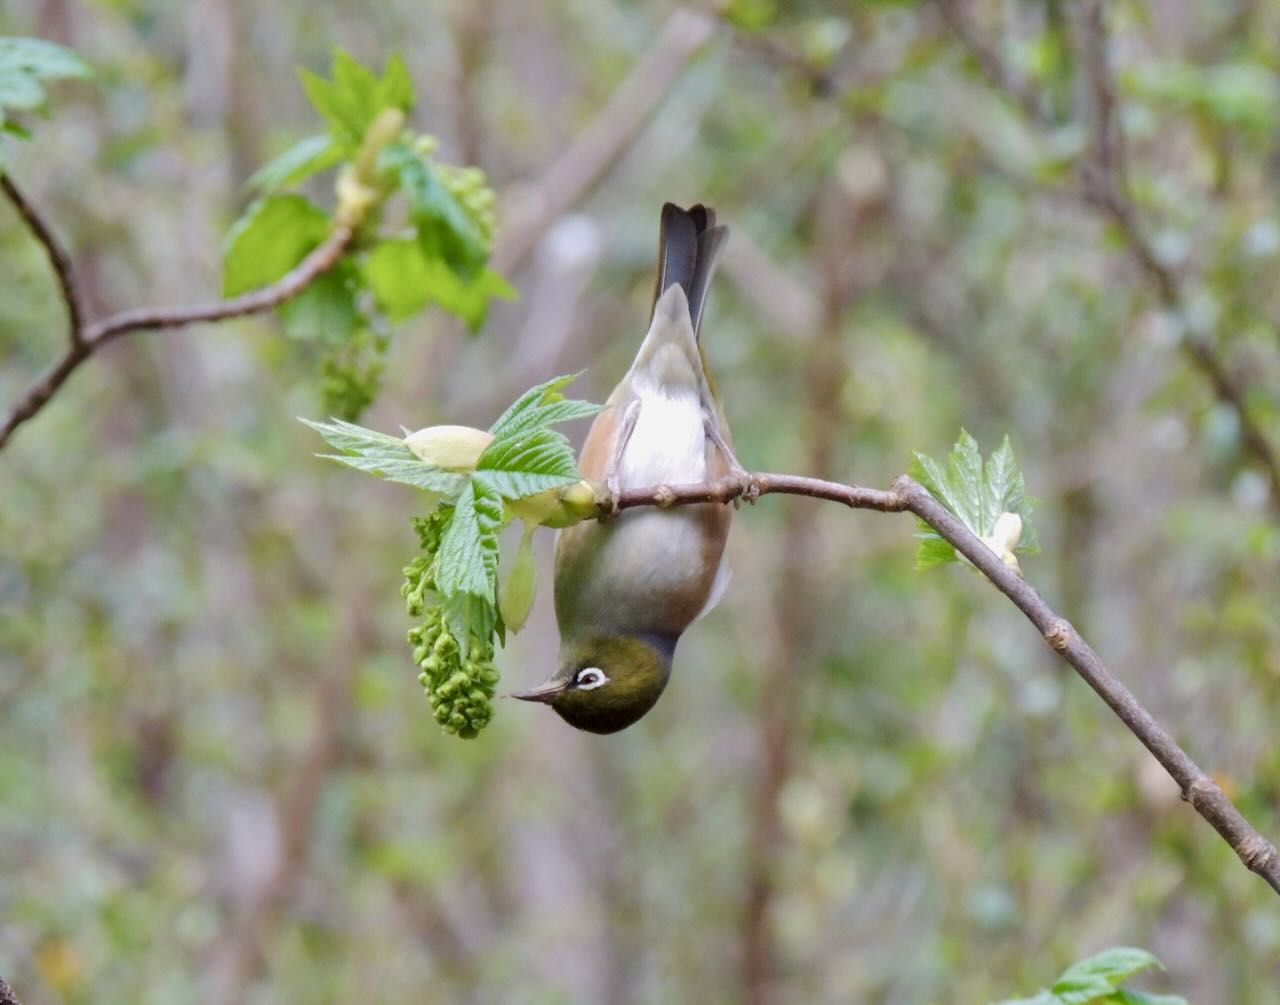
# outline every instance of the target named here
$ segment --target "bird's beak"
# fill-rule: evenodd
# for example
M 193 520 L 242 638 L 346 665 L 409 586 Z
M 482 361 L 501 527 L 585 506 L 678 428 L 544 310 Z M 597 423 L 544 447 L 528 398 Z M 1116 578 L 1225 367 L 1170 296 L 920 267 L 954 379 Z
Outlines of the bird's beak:
M 553 678 L 536 687 L 522 692 L 514 693 L 510 696 L 521 700 L 551 704 L 564 691 L 567 685 L 567 681 L 561 679 Z

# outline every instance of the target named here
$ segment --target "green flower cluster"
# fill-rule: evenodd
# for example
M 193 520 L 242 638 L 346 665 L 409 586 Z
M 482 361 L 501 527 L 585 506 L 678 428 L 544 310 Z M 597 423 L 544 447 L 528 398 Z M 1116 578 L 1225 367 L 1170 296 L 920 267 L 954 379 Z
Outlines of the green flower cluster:
M 380 388 L 383 371 L 383 358 L 387 344 L 387 337 L 374 335 L 366 330 L 356 330 L 343 345 L 329 347 L 321 362 L 321 393 L 322 406 L 328 414 L 353 422 L 374 400 Z
M 462 167 L 435 162 L 433 166 L 441 182 L 463 206 L 476 225 L 486 245 L 491 245 L 496 224 L 496 193 L 488 186 L 485 171 L 474 167 Z
M 423 550 L 404 570 L 406 579 L 401 591 L 409 615 L 423 620 L 408 633 L 414 661 L 421 669 L 419 681 L 427 692 L 434 717 L 445 731 L 463 738 L 474 738 L 493 716 L 492 701 L 499 675 L 493 663 L 492 642 L 471 637 L 465 658 L 446 624 L 443 609 L 440 604 L 427 604 L 427 592 L 434 589 L 432 576 L 436 552 L 453 507 L 441 506 L 431 516 L 412 520 Z
M 422 624 L 410 630 L 409 641 L 414 647 L 414 659 L 421 669 L 419 680 L 428 694 L 435 719 L 446 731 L 464 738 L 474 738 L 493 716 L 492 700 L 499 675 L 492 662 L 492 651 L 473 637 L 466 657 L 462 658 L 458 645 L 445 626 L 442 608 L 437 605 L 427 609 Z

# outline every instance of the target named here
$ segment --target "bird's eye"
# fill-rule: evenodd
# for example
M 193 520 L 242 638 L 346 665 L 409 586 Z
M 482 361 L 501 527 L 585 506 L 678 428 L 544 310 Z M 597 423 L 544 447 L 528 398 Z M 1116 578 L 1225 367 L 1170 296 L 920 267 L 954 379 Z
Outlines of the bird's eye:
M 581 690 L 590 690 L 598 687 L 608 682 L 608 677 L 597 667 L 588 667 L 578 671 L 575 680 L 575 686 Z

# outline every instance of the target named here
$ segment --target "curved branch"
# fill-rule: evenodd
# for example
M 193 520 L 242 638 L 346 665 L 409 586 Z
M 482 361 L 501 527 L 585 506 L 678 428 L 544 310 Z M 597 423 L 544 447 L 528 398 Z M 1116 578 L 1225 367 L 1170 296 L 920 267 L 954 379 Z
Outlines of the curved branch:
M 796 476 L 770 473 L 727 478 L 702 484 L 664 485 L 622 491 L 616 500 L 617 510 L 645 506 L 667 507 L 709 502 L 724 503 L 771 494 L 797 494 L 841 503 L 852 508 L 889 512 L 911 512 L 927 524 L 967 559 L 1032 622 L 1047 643 L 1083 678 L 1178 783 L 1183 797 L 1229 843 L 1245 865 L 1280 894 L 1280 857 L 1274 845 L 1254 829 L 1216 783 L 1205 773 L 1123 683 L 1109 669 L 1067 619 L 1058 615 L 1018 573 L 1004 564 L 1001 559 L 914 479 L 901 474 L 887 491 Z M 606 519 L 616 503 L 605 491 L 596 508 L 600 519 Z
M 353 237 L 352 227 L 338 223 L 325 240 L 307 255 L 294 269 L 273 284 L 235 298 L 192 307 L 180 308 L 145 308 L 126 311 L 87 325 L 82 320 L 71 264 L 41 218 L 6 175 L 0 177 L 0 184 L 38 240 L 45 246 L 58 277 L 71 322 L 69 343 L 59 358 L 29 384 L 0 425 L 0 450 L 6 445 L 17 427 L 38 413 L 78 367 L 104 345 L 117 337 L 137 332 L 176 328 L 199 322 L 219 321 L 261 312 L 289 300 L 337 262 Z
M 26 198 L 7 173 L 0 173 L 0 188 L 10 200 L 28 228 L 43 246 L 54 270 L 68 314 L 69 338 L 73 344 L 83 339 L 83 316 L 70 257 L 40 214 Z

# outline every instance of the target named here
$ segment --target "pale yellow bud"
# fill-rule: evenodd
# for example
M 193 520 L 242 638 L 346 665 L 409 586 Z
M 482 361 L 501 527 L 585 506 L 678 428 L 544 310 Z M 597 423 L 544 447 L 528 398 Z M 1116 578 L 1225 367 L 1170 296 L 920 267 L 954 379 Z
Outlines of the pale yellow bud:
M 443 469 L 453 471 L 469 471 L 474 470 L 480 456 L 494 439 L 491 433 L 471 427 L 451 425 L 440 425 L 421 429 L 405 437 L 405 444 L 422 461 Z
M 981 539 L 998 557 L 1005 565 L 1016 571 L 1020 571 L 1015 551 L 1021 537 L 1023 526 L 1021 517 L 1017 513 L 1003 512 L 997 520 L 991 535 Z
M 335 218 L 341 224 L 354 228 L 363 222 L 370 209 L 377 203 L 380 197 L 378 190 L 363 183 L 354 167 L 348 164 L 339 174 L 335 188 L 338 203 Z

